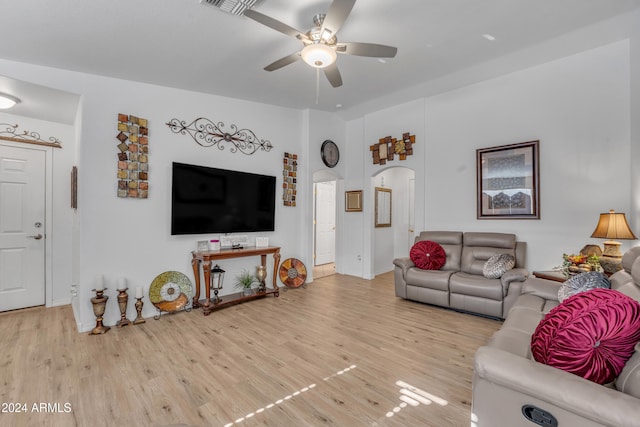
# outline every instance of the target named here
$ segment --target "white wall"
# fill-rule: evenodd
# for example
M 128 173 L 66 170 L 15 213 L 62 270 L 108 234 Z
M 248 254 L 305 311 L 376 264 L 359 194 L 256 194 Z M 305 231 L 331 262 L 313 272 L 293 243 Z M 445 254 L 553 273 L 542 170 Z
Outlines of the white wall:
M 560 264 L 562 252 L 577 252 L 587 243 L 603 243 L 589 237 L 595 227 L 599 213 L 614 209 L 621 212 L 630 212 L 630 100 L 629 41 L 623 41 L 438 95 L 409 102 L 370 114 L 349 124 L 348 129 L 363 123 L 361 146 L 366 161 L 361 181 L 366 182 L 381 166 L 368 164 L 368 146 L 381 137 L 408 131 L 416 133 L 415 155 L 401 165 L 416 170 L 416 232 L 425 229 L 446 229 L 468 231 L 491 231 L 515 233 L 519 239 L 528 242 L 528 266 L 532 269 L 548 269 Z M 476 181 L 475 149 L 540 139 L 541 220 L 476 220 Z M 348 230 L 355 236 L 363 235 L 363 251 L 371 246 L 371 212 L 366 212 L 361 230 Z M 623 241 L 623 250 L 636 243 Z M 356 132 L 347 132 L 352 139 L 361 136 Z M 365 264 L 363 272 L 373 271 Z

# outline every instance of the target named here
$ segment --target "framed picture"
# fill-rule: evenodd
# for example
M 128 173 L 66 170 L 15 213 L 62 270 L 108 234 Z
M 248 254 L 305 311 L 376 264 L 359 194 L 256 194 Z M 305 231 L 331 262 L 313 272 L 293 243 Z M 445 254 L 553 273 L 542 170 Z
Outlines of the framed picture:
M 476 150 L 477 164 L 477 219 L 540 219 L 539 192 L 539 141 L 531 141 L 522 143 L 500 146 Z
M 362 212 L 363 208 L 362 207 L 362 190 L 357 190 L 353 191 L 345 191 L 345 212 Z

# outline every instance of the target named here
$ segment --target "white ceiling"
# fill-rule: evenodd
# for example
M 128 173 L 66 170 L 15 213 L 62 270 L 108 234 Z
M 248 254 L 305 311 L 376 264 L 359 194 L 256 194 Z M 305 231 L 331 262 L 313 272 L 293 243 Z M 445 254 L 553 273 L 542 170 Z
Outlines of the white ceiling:
M 320 72 L 319 96 L 316 104 L 316 70 L 300 61 L 274 72 L 263 71 L 264 66 L 301 48 L 300 42 L 246 18 L 229 14 L 195 0 L 32 0 L 26 1 L 0 0 L 0 58 L 208 93 L 301 109 L 308 108 L 330 111 L 346 111 L 395 93 L 405 93 L 411 88 L 528 48 L 640 7 L 639 0 L 359 0 L 338 35 L 338 40 L 386 44 L 398 47 L 398 56 L 383 63 L 373 58 L 339 55 L 338 62 L 344 85 L 333 89 Z M 313 14 L 327 11 L 331 0 L 263 0 L 255 9 L 304 32 L 311 27 Z M 482 34 L 492 34 L 497 40 L 489 42 Z M 24 106 L 14 114 L 30 115 Z M 0 88 L 12 82 L 0 79 Z

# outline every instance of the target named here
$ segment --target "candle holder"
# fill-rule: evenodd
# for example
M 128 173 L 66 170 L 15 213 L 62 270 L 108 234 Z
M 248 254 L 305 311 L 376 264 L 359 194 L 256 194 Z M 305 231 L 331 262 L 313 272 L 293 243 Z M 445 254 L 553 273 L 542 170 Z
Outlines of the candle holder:
M 103 325 L 103 318 L 107 301 L 109 297 L 103 294 L 106 289 L 107 288 L 98 290 L 94 289 L 92 290 L 96 292 L 96 296 L 91 298 L 91 301 L 93 305 L 93 310 L 96 317 L 96 327 L 91 330 L 90 335 L 103 334 L 107 332 L 111 327 Z
M 135 320 L 133 322 L 134 325 L 145 323 L 146 321 L 142 316 L 142 311 L 143 305 L 142 298 L 144 297 L 139 297 L 141 298 L 136 298 L 135 309 L 136 307 L 137 316 Z
M 266 268 L 264 265 L 260 265 L 256 267 L 256 276 L 259 282 L 259 285 L 258 292 L 264 292 L 266 291 L 266 287 L 265 280 L 267 276 L 267 273 Z
M 131 324 L 131 321 L 126 318 L 126 311 L 128 300 L 127 288 L 122 289 L 118 289 L 119 293 L 117 297 L 119 307 L 121 315 L 121 319 L 116 323 L 116 327 L 120 328 Z

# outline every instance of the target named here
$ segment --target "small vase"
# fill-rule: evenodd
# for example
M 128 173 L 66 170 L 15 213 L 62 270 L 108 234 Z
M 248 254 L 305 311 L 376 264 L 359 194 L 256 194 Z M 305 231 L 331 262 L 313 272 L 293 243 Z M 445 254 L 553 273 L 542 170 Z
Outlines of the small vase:
M 248 296 L 253 295 L 253 289 L 251 288 L 244 288 L 243 290 L 243 294 L 244 296 Z

